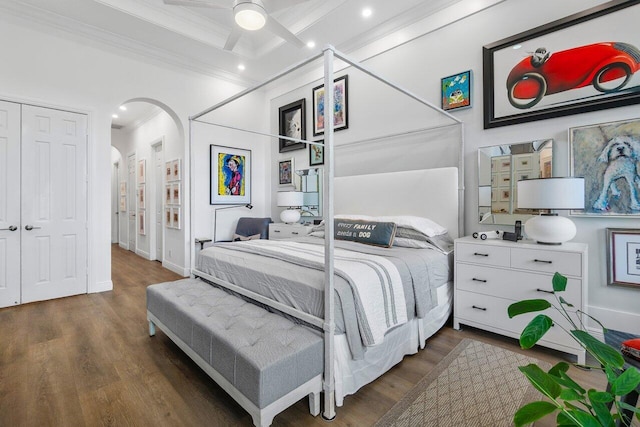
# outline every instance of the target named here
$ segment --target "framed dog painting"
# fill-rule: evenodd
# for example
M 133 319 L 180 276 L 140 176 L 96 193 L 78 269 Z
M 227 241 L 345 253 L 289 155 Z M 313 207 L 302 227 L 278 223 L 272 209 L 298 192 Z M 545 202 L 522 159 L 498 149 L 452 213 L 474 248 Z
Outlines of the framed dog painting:
M 569 129 L 571 176 L 585 177 L 585 211 L 573 211 L 572 214 L 623 216 L 640 216 L 640 177 L 638 173 L 637 163 L 640 159 L 640 119 L 628 120 L 573 128 Z

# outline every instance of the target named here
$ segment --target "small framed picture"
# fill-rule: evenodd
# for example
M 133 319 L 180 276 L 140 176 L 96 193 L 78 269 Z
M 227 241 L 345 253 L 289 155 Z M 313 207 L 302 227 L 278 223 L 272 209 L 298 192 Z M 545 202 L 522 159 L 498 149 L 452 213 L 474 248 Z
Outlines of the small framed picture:
M 171 209 L 170 207 L 166 207 L 165 210 L 165 218 L 164 223 L 165 227 L 170 228 L 172 228 L 172 214 Z
M 137 175 L 138 179 L 138 183 L 145 183 L 146 181 L 146 159 L 142 159 L 138 161 L 138 171 Z
M 173 181 L 177 181 L 181 180 L 181 159 L 174 159 L 172 163 L 172 179 Z
M 334 104 L 333 115 L 334 131 L 348 129 L 349 124 L 348 103 L 348 74 L 334 80 Z M 324 133 L 325 114 L 324 84 L 323 84 L 312 89 L 313 116 L 313 134 L 315 137 Z
M 120 195 L 122 196 L 126 196 L 126 181 L 122 181 L 121 183 L 120 181 Z
M 138 186 L 138 208 L 141 209 L 145 209 L 145 185 L 143 184 Z
M 445 77 L 441 79 L 441 91 L 442 109 L 446 111 L 450 110 L 467 108 L 471 107 L 471 69 L 451 76 Z
M 173 162 L 171 161 L 169 161 L 165 163 L 165 181 L 168 182 L 173 181 L 173 165 L 172 167 Z
M 172 228 L 176 229 L 180 229 L 181 227 L 181 211 L 180 207 L 172 207 L 171 209 L 171 213 L 172 217 L 171 220 Z
M 309 165 L 311 166 L 324 165 L 324 145 L 317 145 L 309 144 Z M 319 141 L 315 141 L 320 143 L 324 143 L 324 139 Z
M 126 195 L 121 195 L 120 197 L 120 201 L 119 206 L 120 212 L 125 212 L 127 209 L 127 205 L 126 201 L 127 201 Z
M 172 188 L 172 184 L 167 184 L 165 187 L 165 204 L 168 205 L 172 204 L 173 196 Z
M 278 173 L 279 175 L 279 185 L 292 185 L 293 181 L 294 159 L 290 158 L 291 159 L 287 159 L 279 161 Z
M 304 98 L 279 108 L 279 134 L 286 137 L 298 139 L 306 139 L 306 102 Z M 281 153 L 305 148 L 305 144 L 301 142 L 293 141 L 286 139 L 280 138 L 279 143 L 279 152 Z
M 145 211 L 138 211 L 138 233 L 141 235 L 146 235 L 146 218 Z
M 178 183 L 173 183 L 171 186 L 171 204 L 178 205 L 182 204 L 181 203 L 181 187 L 180 182 L 176 182 Z
M 617 285 L 637 287 L 640 288 L 640 229 L 606 228 L 607 240 L 607 281 L 608 285 Z

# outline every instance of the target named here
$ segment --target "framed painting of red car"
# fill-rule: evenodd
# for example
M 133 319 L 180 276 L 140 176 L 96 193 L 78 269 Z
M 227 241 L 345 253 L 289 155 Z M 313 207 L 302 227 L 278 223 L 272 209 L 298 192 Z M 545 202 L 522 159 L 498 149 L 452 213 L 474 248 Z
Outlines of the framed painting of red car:
M 483 85 L 484 129 L 640 103 L 640 34 L 637 30 L 637 17 L 640 13 L 640 0 L 615 0 L 502 40 L 483 47 Z

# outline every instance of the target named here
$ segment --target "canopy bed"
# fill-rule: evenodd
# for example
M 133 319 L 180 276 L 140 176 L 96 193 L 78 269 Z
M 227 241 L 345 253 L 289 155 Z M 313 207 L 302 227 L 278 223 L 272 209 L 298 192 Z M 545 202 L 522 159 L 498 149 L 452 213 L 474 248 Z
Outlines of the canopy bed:
M 190 118 L 191 186 L 193 195 L 197 176 L 205 175 L 194 158 L 195 146 L 212 141 L 198 139 L 203 132 L 194 132 L 195 126 L 213 126 L 227 133 L 240 132 L 276 142 L 283 138 L 293 142 L 323 146 L 325 157 L 322 202 L 323 222 L 308 236 L 290 240 L 258 240 L 215 244 L 193 256 L 192 275 L 247 299 L 300 325 L 304 325 L 322 335 L 324 357 L 322 379 L 325 419 L 334 419 L 336 405 L 341 406 L 345 397 L 384 373 L 408 354 L 414 354 L 446 321 L 452 308 L 452 240 L 463 233 L 463 127 L 460 120 L 419 97 L 379 76 L 369 68 L 328 46 L 322 53 L 288 68 L 279 74 Z M 325 120 L 324 141 L 314 141 L 257 131 L 210 120 L 217 110 L 321 59 L 324 63 L 325 111 L 334 110 L 334 60 L 348 64 L 351 74 L 356 71 L 437 115 L 434 126 L 371 136 L 334 145 L 334 123 Z M 394 230 L 387 248 L 342 240 L 336 227 L 383 227 L 387 223 Z M 195 199 L 192 195 L 191 220 L 195 222 Z M 393 155 L 400 149 L 404 156 Z M 192 239 L 196 227 L 191 226 Z

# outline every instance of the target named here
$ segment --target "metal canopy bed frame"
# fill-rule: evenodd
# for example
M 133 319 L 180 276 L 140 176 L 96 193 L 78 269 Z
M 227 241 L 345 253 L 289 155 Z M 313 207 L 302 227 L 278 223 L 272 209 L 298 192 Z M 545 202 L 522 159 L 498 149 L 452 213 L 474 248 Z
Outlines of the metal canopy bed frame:
M 212 276 L 195 268 L 195 251 L 192 245 L 191 269 L 192 275 L 203 278 L 258 302 L 264 304 L 316 327 L 323 331 L 324 343 L 324 372 L 323 376 L 324 406 L 322 416 L 329 421 L 336 416 L 334 351 L 335 317 L 334 294 L 334 176 L 334 120 L 324 120 L 324 142 L 296 138 L 206 121 L 203 117 L 251 93 L 262 89 L 273 82 L 322 58 L 324 66 L 325 111 L 334 111 L 334 61 L 339 60 L 436 112 L 441 116 L 451 121 L 450 125 L 421 129 L 416 132 L 450 126 L 457 126 L 459 134 L 459 140 L 457 160 L 457 195 L 458 201 L 457 235 L 463 235 L 464 216 L 464 129 L 462 121 L 420 97 L 380 76 L 368 67 L 338 51 L 329 44 L 320 53 L 287 68 L 268 79 L 190 117 L 190 155 L 191 221 L 195 221 L 194 180 L 195 182 L 193 127 L 194 122 L 202 123 L 219 127 L 268 137 L 277 143 L 280 138 L 293 142 L 324 146 L 325 158 L 323 184 L 323 217 L 325 224 L 324 255 L 324 318 L 314 316 Z M 191 241 L 194 241 L 194 227 L 192 223 L 191 229 Z M 373 139 L 374 140 L 402 135 L 397 134 Z

